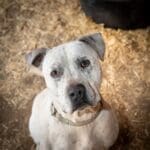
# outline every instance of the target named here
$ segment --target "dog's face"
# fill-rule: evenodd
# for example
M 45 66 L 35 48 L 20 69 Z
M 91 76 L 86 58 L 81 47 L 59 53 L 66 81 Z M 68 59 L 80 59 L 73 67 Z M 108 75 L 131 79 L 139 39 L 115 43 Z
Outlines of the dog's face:
M 103 59 L 104 51 L 105 48 L 103 40 L 100 34 L 94 34 L 94 35 L 83 37 L 75 41 L 70 42 L 50 49 L 39 49 L 32 52 L 28 54 L 27 59 L 29 63 L 37 67 L 41 70 L 46 82 L 47 86 L 51 91 L 55 97 L 53 102 L 60 111 L 64 113 L 70 114 L 87 105 L 96 106 L 99 101 L 101 100 L 100 96 L 99 91 L 101 80 L 101 71 L 99 62 L 99 58 Z

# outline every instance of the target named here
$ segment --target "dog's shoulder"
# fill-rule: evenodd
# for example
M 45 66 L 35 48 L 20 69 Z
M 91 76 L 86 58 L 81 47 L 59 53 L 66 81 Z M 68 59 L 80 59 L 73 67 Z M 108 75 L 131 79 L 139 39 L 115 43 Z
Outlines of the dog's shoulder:
M 51 101 L 51 97 L 50 92 L 48 88 L 47 88 L 42 91 L 37 95 L 36 96 L 34 99 L 32 109 L 33 114 L 35 111 L 39 111 L 44 108 L 45 108 L 46 105 L 47 107 L 47 103 L 51 103 L 52 99 Z
M 35 100 L 40 99 L 46 99 L 50 94 L 50 90 L 47 88 L 45 88 L 45 89 L 41 91 L 37 96 L 36 94 Z
M 51 101 L 49 94 L 49 90 L 47 89 L 45 89 L 39 93 L 34 99 L 32 107 L 32 113 L 30 117 L 29 123 L 29 127 L 30 133 L 36 144 L 37 142 L 37 144 L 42 140 L 40 139 L 47 138 L 47 129 L 48 123 L 49 111 L 49 107 L 48 109 L 49 104 Z
M 107 107 L 103 109 L 98 117 L 94 123 L 95 123 L 96 127 L 94 133 L 95 131 L 95 134 L 99 133 L 100 134 L 96 136 L 99 136 L 99 138 L 103 139 L 103 140 L 105 147 L 109 147 L 113 145 L 113 144 L 117 138 L 119 131 L 119 127 L 117 118 L 116 118 L 114 110 Z

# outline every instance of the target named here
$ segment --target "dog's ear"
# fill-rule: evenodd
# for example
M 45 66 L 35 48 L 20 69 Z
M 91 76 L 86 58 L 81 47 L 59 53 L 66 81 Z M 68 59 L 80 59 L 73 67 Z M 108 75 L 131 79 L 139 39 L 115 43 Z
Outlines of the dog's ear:
M 40 49 L 36 49 L 26 55 L 25 58 L 27 62 L 30 66 L 36 67 L 37 69 L 41 71 L 42 69 L 42 63 L 48 49 L 46 48 L 38 48 Z
M 95 50 L 99 56 L 101 60 L 104 60 L 105 46 L 105 44 L 101 34 L 100 33 L 97 33 L 89 35 L 79 38 L 79 41 L 81 41 L 87 44 Z

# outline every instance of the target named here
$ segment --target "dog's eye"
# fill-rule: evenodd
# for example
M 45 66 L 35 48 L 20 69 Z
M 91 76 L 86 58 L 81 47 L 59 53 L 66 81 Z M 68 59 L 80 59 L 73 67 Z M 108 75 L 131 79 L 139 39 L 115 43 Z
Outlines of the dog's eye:
M 80 67 L 84 69 L 85 68 L 89 66 L 90 65 L 90 61 L 87 59 L 83 60 L 80 62 Z
M 50 77 L 57 78 L 58 78 L 64 73 L 60 70 L 55 69 L 53 70 L 52 70 L 50 74 L 52 76 Z

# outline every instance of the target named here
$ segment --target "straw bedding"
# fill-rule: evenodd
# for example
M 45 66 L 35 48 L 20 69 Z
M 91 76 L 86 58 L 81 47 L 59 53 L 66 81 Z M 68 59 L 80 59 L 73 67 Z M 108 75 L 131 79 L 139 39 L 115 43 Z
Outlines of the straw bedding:
M 40 47 L 51 47 L 71 40 L 85 34 L 89 34 L 95 32 L 101 32 L 106 42 L 106 50 L 105 59 L 102 63 L 103 75 L 103 79 L 102 86 L 100 90 L 104 98 L 115 110 L 120 123 L 120 134 L 116 143 L 112 148 L 112 150 L 146 150 L 150 149 L 150 117 L 149 113 L 150 105 L 150 28 L 142 30 L 129 31 L 106 29 L 102 25 L 98 25 L 94 23 L 88 18 L 84 14 L 81 10 L 79 1 L 71 0 L 0 0 L 0 150 L 25 150 L 34 149 L 34 145 L 32 140 L 29 136 L 28 127 L 28 121 L 31 110 L 32 101 L 34 96 L 45 87 L 44 79 L 31 73 L 30 72 L 24 58 L 25 54 L 35 48 Z

